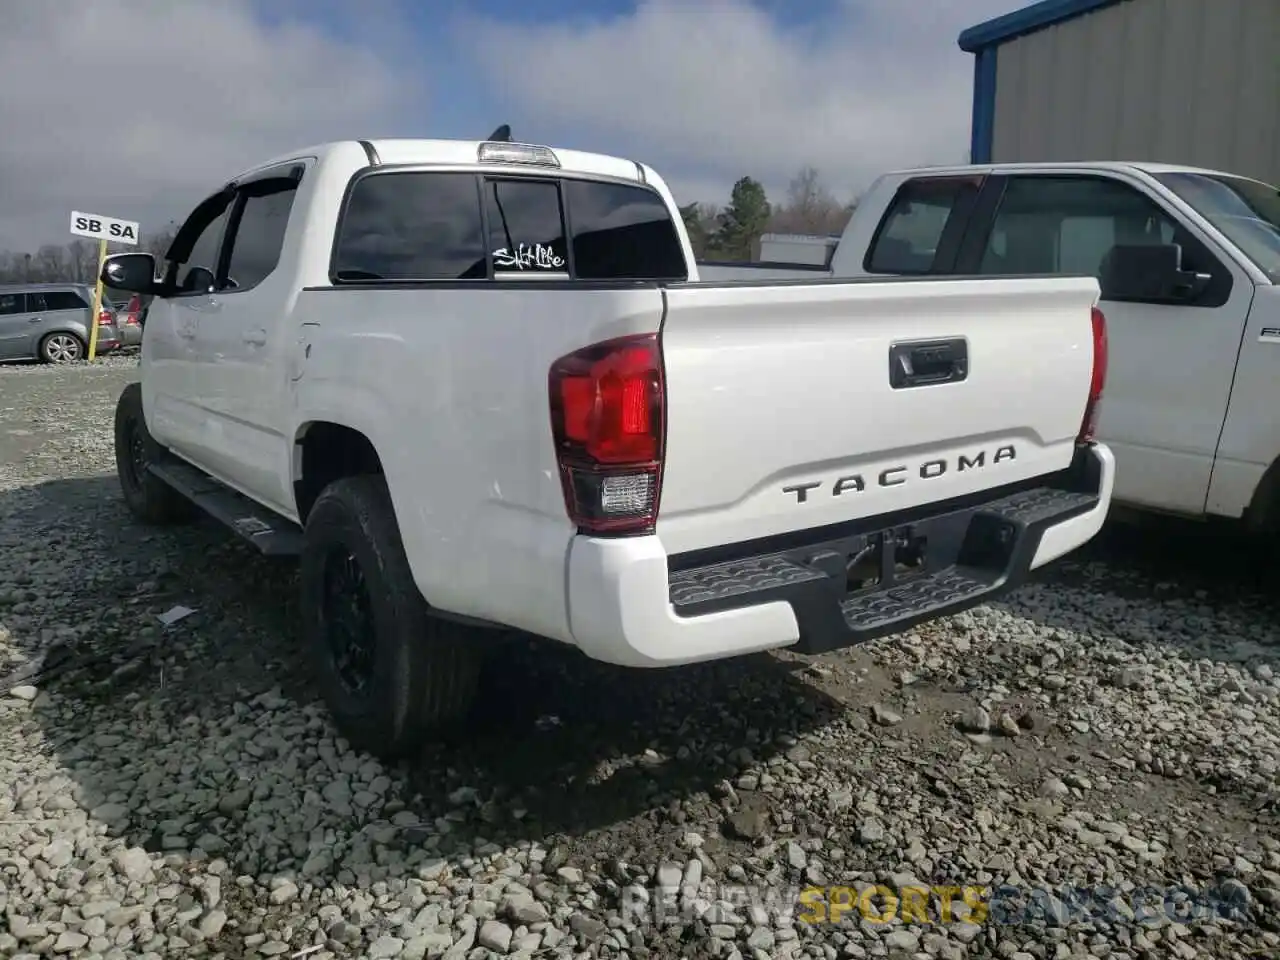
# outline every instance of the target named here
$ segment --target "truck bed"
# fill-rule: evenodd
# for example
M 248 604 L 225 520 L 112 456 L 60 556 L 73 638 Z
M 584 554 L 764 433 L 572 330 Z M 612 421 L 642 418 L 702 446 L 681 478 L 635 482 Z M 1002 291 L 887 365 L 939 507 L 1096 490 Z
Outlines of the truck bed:
M 696 265 L 700 281 L 719 282 L 737 280 L 814 280 L 833 276 L 830 266 L 761 261 L 697 261 Z

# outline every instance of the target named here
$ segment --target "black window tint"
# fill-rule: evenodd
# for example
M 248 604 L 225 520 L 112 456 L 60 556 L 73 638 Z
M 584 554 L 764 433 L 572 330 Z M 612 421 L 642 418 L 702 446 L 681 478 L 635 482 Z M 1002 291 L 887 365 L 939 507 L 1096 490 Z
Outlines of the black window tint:
M 546 272 L 568 272 L 567 253 L 559 188 L 555 181 L 489 179 L 483 182 L 489 234 L 487 248 L 495 273 Z
M 24 313 L 24 299 L 22 294 L 0 294 L 0 315 L 9 315 Z
M 336 280 L 437 280 L 484 279 L 487 275 L 487 253 L 484 243 L 476 179 L 472 174 L 407 172 L 367 175 L 357 182 L 351 192 L 339 231 L 334 262 L 334 275 Z
M 677 231 L 667 208 L 661 197 L 651 190 L 620 184 L 567 180 L 562 184 L 572 224 L 572 245 L 575 275 L 581 279 L 687 280 L 687 267 Z
M 179 267 L 177 278 L 178 285 L 184 292 L 191 292 L 190 275 L 195 268 L 203 268 L 216 277 L 222 236 L 230 213 L 229 205 L 202 232 L 196 241 L 186 262 Z
M 44 294 L 45 309 L 50 311 L 67 310 L 77 310 L 83 309 L 90 306 L 75 293 L 71 291 L 49 291 Z
M 870 272 L 892 274 L 924 274 L 934 269 L 936 256 L 945 231 L 953 213 L 959 210 L 962 217 L 977 191 L 977 182 L 969 179 L 940 178 L 909 181 L 899 189 L 881 223 L 863 265 Z
M 26 296 L 25 312 L 29 313 L 42 312 L 47 309 L 45 301 L 45 297 L 43 293 L 28 293 Z
M 243 201 L 243 207 L 231 244 L 226 286 L 231 289 L 249 289 L 261 283 L 277 266 L 281 252 L 293 202 L 297 192 L 296 183 L 287 187 L 253 193 L 252 188 Z

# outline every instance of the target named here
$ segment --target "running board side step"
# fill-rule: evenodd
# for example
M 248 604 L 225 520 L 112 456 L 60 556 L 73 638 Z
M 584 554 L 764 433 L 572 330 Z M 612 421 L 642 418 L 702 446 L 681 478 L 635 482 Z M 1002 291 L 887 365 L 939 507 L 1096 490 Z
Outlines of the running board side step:
M 189 464 L 166 458 L 165 462 L 148 464 L 148 471 L 186 497 L 207 513 L 224 524 L 266 556 L 298 556 L 302 551 L 303 533 L 300 527 L 226 486 Z

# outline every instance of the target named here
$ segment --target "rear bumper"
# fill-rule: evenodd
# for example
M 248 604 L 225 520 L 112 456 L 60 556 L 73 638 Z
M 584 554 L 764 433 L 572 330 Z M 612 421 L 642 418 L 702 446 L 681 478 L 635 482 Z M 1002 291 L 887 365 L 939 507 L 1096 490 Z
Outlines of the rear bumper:
M 569 619 L 574 642 L 586 655 L 602 661 L 634 667 L 654 667 L 706 661 L 783 647 L 812 654 L 850 646 L 984 603 L 1017 587 L 1031 571 L 1081 546 L 1097 534 L 1106 519 L 1114 481 L 1114 457 L 1104 444 L 1081 447 L 1070 469 L 1027 486 L 991 492 L 982 501 L 932 505 L 910 515 L 879 517 L 773 540 L 668 558 L 659 538 L 575 538 L 569 555 Z M 866 556 L 880 582 L 850 593 L 846 563 L 856 554 Z M 927 564 L 904 574 L 894 565 L 924 539 Z
M 142 341 L 142 327 L 138 324 L 123 323 L 118 326 L 120 345 L 127 348 L 140 346 Z
M 95 354 L 102 354 L 111 353 L 121 348 L 121 337 L 119 329 L 115 325 L 108 326 L 98 325 L 95 346 Z

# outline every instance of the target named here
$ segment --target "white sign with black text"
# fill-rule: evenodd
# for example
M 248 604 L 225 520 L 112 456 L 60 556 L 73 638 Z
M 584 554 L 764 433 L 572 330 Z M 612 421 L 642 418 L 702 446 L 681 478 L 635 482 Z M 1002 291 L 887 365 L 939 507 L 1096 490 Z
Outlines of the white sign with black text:
M 97 240 L 104 240 L 132 245 L 138 245 L 140 233 L 139 223 L 95 214 L 73 211 L 71 215 L 70 228 L 71 234 Z

